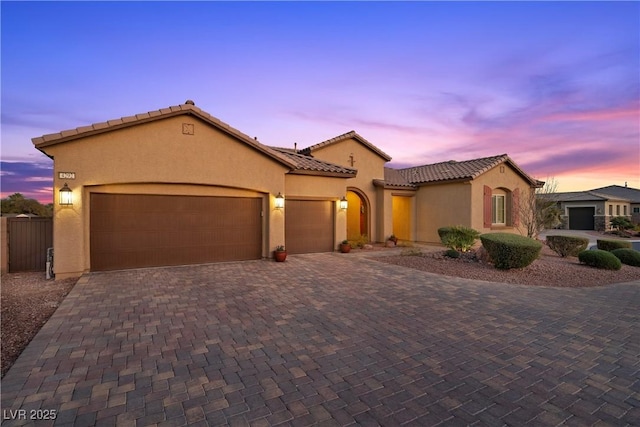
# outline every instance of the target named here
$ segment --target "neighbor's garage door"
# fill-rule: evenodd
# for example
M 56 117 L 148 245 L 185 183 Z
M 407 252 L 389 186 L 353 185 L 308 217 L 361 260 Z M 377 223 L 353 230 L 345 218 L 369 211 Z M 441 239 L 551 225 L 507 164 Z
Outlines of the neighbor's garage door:
M 319 201 L 295 200 L 287 199 L 285 206 L 285 230 L 286 240 L 285 245 L 288 253 L 293 254 L 321 252 L 331 252 L 334 248 L 334 225 L 333 202 L 329 201 Z
M 595 208 L 591 207 L 578 207 L 574 208 L 569 208 L 569 229 L 578 230 L 594 230 L 595 228 L 594 216 L 595 212 Z
M 91 270 L 95 271 L 157 266 L 191 264 L 223 261 L 257 259 L 261 258 L 262 232 L 261 210 L 262 200 L 257 198 L 204 197 L 188 196 L 104 194 L 92 193 L 91 197 L 90 230 Z

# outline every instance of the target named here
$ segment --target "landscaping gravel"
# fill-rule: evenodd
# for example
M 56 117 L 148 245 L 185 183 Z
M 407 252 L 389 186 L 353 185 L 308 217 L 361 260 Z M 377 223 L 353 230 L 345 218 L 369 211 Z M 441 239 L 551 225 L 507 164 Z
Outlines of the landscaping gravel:
M 5 374 L 31 340 L 51 316 L 64 298 L 71 290 L 77 281 L 77 278 L 57 281 L 51 280 L 46 280 L 44 273 L 38 272 L 36 273 L 22 273 L 6 274 L 1 277 L 1 317 L 0 322 L 1 362 L 1 375 Z
M 561 258 L 547 247 L 543 246 L 540 257 L 530 265 L 522 269 L 498 270 L 492 264 L 478 261 L 475 257 L 475 252 L 465 253 L 461 258 L 455 259 L 444 256 L 444 250 L 430 251 L 424 251 L 413 248 L 405 249 L 403 255 L 376 257 L 378 261 L 399 265 L 437 274 L 486 281 L 533 286 L 564 287 L 591 287 L 640 280 L 640 267 L 635 267 L 623 265 L 621 270 L 616 271 L 597 269 L 579 263 L 578 258 L 574 257 Z

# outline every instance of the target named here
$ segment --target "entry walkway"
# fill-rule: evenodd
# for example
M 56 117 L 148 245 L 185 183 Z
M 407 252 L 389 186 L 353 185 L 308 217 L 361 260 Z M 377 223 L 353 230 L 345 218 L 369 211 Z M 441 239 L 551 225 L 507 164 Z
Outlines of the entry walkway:
M 574 425 L 640 425 L 640 282 L 585 289 L 534 288 L 443 277 L 346 254 L 291 255 L 285 263 L 258 261 L 89 274 L 83 277 L 2 381 L 3 426 L 33 424 L 31 417 L 55 416 L 55 421 L 37 421 L 37 425 L 84 426 L 95 425 L 166 426 L 189 425 L 342 425 Z

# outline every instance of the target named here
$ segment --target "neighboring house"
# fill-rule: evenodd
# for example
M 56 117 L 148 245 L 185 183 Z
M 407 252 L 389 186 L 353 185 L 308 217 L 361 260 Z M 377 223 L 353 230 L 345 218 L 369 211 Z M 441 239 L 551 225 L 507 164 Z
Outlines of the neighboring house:
M 555 199 L 562 213 L 564 228 L 578 230 L 592 230 L 603 231 L 610 228 L 610 220 L 615 217 L 620 216 L 628 217 L 636 224 L 640 223 L 640 190 L 624 186 L 613 185 L 586 191 L 557 193 L 552 195 Z
M 285 244 L 289 253 L 333 252 L 342 239 L 364 236 L 369 240 L 381 243 L 393 233 L 408 241 L 438 242 L 437 228 L 449 225 L 466 225 L 483 232 L 498 230 L 518 233 L 517 201 L 541 184 L 527 175 L 506 155 L 460 162 L 448 162 L 396 170 L 384 167 L 391 157 L 353 131 L 301 150 L 266 146 L 196 107 L 192 101 L 177 106 L 33 138 L 34 146 L 54 160 L 54 187 L 57 191 L 54 212 L 55 277 L 77 276 L 88 271 L 268 258 L 277 245 Z M 72 201 L 61 203 L 58 198 L 72 193 Z M 348 207 L 342 210 L 340 201 L 346 199 Z

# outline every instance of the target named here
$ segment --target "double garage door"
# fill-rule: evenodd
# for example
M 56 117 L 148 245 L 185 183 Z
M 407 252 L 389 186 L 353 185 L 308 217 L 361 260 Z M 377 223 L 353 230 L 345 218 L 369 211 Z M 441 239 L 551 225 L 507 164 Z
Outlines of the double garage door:
M 262 255 L 262 198 L 254 198 L 106 194 L 93 193 L 91 197 L 90 236 L 91 270 L 95 271 L 157 266 L 178 265 L 240 260 L 260 259 Z

